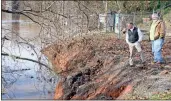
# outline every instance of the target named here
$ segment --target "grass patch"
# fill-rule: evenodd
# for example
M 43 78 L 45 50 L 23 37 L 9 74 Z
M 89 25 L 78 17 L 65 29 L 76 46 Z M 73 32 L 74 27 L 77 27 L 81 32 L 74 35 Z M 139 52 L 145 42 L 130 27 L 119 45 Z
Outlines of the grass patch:
M 164 9 L 163 14 L 165 15 L 171 13 L 171 7 L 167 7 L 169 8 Z
M 150 97 L 149 100 L 171 100 L 171 92 L 165 92 L 163 93 L 155 94 Z

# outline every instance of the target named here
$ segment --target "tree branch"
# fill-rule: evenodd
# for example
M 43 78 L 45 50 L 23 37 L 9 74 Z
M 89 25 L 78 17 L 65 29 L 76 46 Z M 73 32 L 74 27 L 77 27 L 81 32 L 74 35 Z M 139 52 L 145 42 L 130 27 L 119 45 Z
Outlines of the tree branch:
M 78 7 L 80 11 L 82 11 L 85 16 L 86 16 L 87 20 L 87 28 L 89 28 L 89 16 L 83 11 L 85 10 L 82 10 L 80 6 L 80 2 L 78 2 Z
M 79 1 L 73 1 L 79 3 L 80 4 L 89 11 L 89 12 L 94 13 L 98 16 L 97 12 L 93 11 L 92 11 L 85 5 Z
M 19 14 L 23 15 L 27 17 L 34 22 L 40 25 L 41 27 L 40 23 L 34 20 L 30 17 L 27 15 L 21 12 L 16 11 L 12 11 L 1 9 L 2 12 L 15 14 Z
M 13 55 L 12 56 L 17 59 L 25 60 L 37 63 L 44 66 L 50 70 L 53 71 L 50 67 L 45 64 L 35 60 L 27 58 L 17 56 Z M 1 53 L 2 56 L 10 56 L 10 55 L 5 53 Z
M 56 14 L 65 18 L 69 18 L 68 17 L 62 14 L 54 12 L 55 11 L 50 10 L 48 9 L 50 8 L 46 9 L 42 11 L 29 10 L 23 10 L 23 12 L 28 12 L 41 13 L 49 11 L 50 12 L 54 14 Z

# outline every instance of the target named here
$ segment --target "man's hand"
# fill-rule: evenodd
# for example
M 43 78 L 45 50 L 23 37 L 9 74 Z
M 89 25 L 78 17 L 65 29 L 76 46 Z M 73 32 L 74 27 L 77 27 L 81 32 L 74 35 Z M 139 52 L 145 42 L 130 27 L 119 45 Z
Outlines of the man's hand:
M 151 41 L 150 38 L 150 36 L 148 39 L 149 43 Z
M 124 33 L 125 35 L 126 31 L 126 29 L 125 27 L 122 31 L 122 33 Z
M 126 32 L 127 31 L 123 31 L 124 35 Z

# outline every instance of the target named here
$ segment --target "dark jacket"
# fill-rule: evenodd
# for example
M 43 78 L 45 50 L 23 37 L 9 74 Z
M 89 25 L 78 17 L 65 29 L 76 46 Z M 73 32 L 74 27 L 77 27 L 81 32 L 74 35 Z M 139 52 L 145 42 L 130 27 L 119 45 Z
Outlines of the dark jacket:
M 139 40 L 138 29 L 135 27 L 134 26 L 133 33 L 129 28 L 128 33 L 128 40 L 130 43 L 134 43 Z

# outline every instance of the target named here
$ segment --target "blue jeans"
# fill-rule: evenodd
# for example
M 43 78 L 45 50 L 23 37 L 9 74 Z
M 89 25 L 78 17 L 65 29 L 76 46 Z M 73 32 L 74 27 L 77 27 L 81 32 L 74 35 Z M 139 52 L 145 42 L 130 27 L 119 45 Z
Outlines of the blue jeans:
M 159 39 L 151 41 L 152 43 L 152 51 L 154 55 L 154 62 L 164 62 L 164 60 L 162 56 L 162 47 L 164 43 L 164 39 Z

